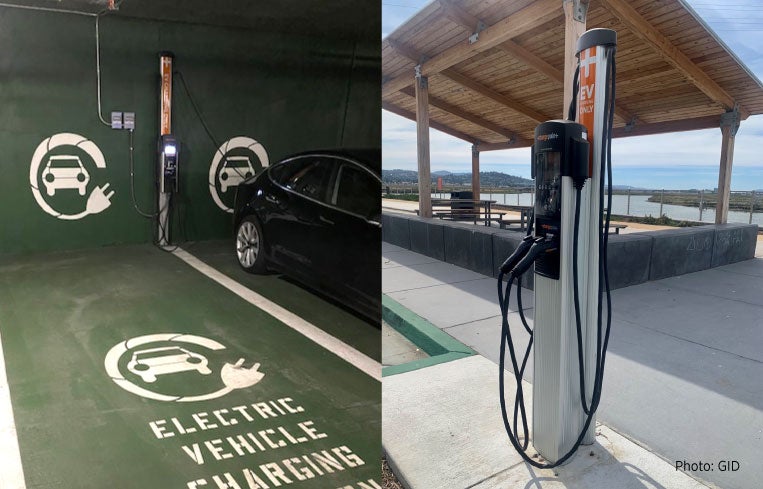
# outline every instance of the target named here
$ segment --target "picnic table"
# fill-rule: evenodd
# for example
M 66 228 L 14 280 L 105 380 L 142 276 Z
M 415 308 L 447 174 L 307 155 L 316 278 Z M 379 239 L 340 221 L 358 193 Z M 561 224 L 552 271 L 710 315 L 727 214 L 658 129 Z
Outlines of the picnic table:
M 484 220 L 485 225 L 490 227 L 493 220 L 502 221 L 502 214 L 491 211 L 491 205 L 496 202 L 495 200 L 479 199 L 432 199 L 432 212 L 433 216 L 442 219 L 448 218 L 453 220 L 466 219 L 472 219 L 476 225 L 478 219 Z M 436 209 L 441 207 L 441 211 Z M 497 216 L 493 218 L 493 213 Z M 482 207 L 486 210 L 481 211 Z
M 521 230 L 525 230 L 531 218 L 533 212 L 534 206 L 520 205 L 511 205 L 501 204 L 500 209 L 510 210 L 511 211 L 520 213 L 520 217 L 519 222 Z M 516 220 L 509 222 L 516 223 Z

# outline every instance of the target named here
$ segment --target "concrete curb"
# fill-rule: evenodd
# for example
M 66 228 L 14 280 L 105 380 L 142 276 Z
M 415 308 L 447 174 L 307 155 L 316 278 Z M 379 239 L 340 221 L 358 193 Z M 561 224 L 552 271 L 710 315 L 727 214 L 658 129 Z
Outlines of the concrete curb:
M 425 319 L 417 315 L 386 295 L 382 295 L 382 316 L 384 321 L 426 353 L 430 357 L 398 365 L 388 366 L 382 368 L 382 377 L 403 373 L 463 358 L 476 354 L 476 352 L 435 326 Z

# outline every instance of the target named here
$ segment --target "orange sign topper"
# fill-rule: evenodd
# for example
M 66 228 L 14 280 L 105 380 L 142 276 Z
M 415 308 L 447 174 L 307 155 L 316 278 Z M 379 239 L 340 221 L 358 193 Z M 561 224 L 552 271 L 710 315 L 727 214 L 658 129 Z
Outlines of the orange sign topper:
M 578 122 L 584 125 L 588 131 L 588 140 L 590 144 L 589 163 L 589 175 L 593 175 L 593 166 L 594 122 L 594 111 L 596 92 L 595 88 L 596 72 L 596 46 L 583 50 L 580 54 L 580 71 L 579 75 L 580 85 L 578 100 Z
M 161 56 L 160 61 L 161 84 L 160 105 L 160 125 L 161 135 L 171 134 L 171 120 L 172 74 L 172 57 L 168 56 Z

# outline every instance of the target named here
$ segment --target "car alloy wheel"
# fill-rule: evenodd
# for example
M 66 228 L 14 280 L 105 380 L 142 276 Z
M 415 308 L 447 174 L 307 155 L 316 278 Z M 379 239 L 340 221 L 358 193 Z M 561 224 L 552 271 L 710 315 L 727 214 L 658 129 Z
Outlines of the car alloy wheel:
M 237 235 L 237 254 L 239 262 L 244 268 L 249 269 L 253 268 L 259 255 L 260 249 L 260 240 L 259 233 L 253 221 L 244 221 L 239 228 Z
M 240 266 L 246 271 L 251 273 L 262 274 L 267 273 L 268 269 L 266 254 L 266 243 L 261 224 L 255 215 L 248 215 L 242 220 L 237 229 L 236 236 L 236 253 Z

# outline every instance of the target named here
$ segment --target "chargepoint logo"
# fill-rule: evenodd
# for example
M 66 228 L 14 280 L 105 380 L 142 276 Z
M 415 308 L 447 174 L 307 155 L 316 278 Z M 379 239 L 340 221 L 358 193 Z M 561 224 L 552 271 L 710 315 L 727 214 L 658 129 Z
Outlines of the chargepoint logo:
M 241 357 L 233 364 L 220 359 L 220 355 L 215 353 L 227 348 L 215 340 L 199 336 L 177 333 L 159 333 L 136 337 L 116 344 L 107 354 L 104 363 L 105 370 L 115 383 L 125 390 L 142 397 L 159 401 L 174 402 L 196 402 L 219 398 L 235 390 L 250 387 L 258 383 L 265 375 L 259 371 L 260 363 L 255 363 L 249 367 L 244 367 L 245 359 Z M 197 391 L 190 395 L 173 394 L 170 390 L 180 387 Z
M 216 151 L 211 163 L 209 173 L 209 190 L 213 200 L 219 208 L 228 213 L 233 213 L 232 205 L 235 194 L 235 188 L 243 181 L 259 172 L 268 166 L 269 162 L 267 153 L 263 145 L 251 138 L 243 136 L 238 136 L 225 141 Z
M 110 183 L 99 186 L 93 182 L 95 177 L 90 172 L 106 168 L 106 162 L 100 149 L 91 141 L 83 136 L 72 133 L 59 133 L 43 140 L 35 150 L 30 165 L 30 187 L 37 204 L 47 213 L 61 220 L 77 220 L 92 214 L 100 213 L 109 207 L 114 191 L 107 192 Z M 54 207 L 65 206 L 67 210 L 61 211 Z

